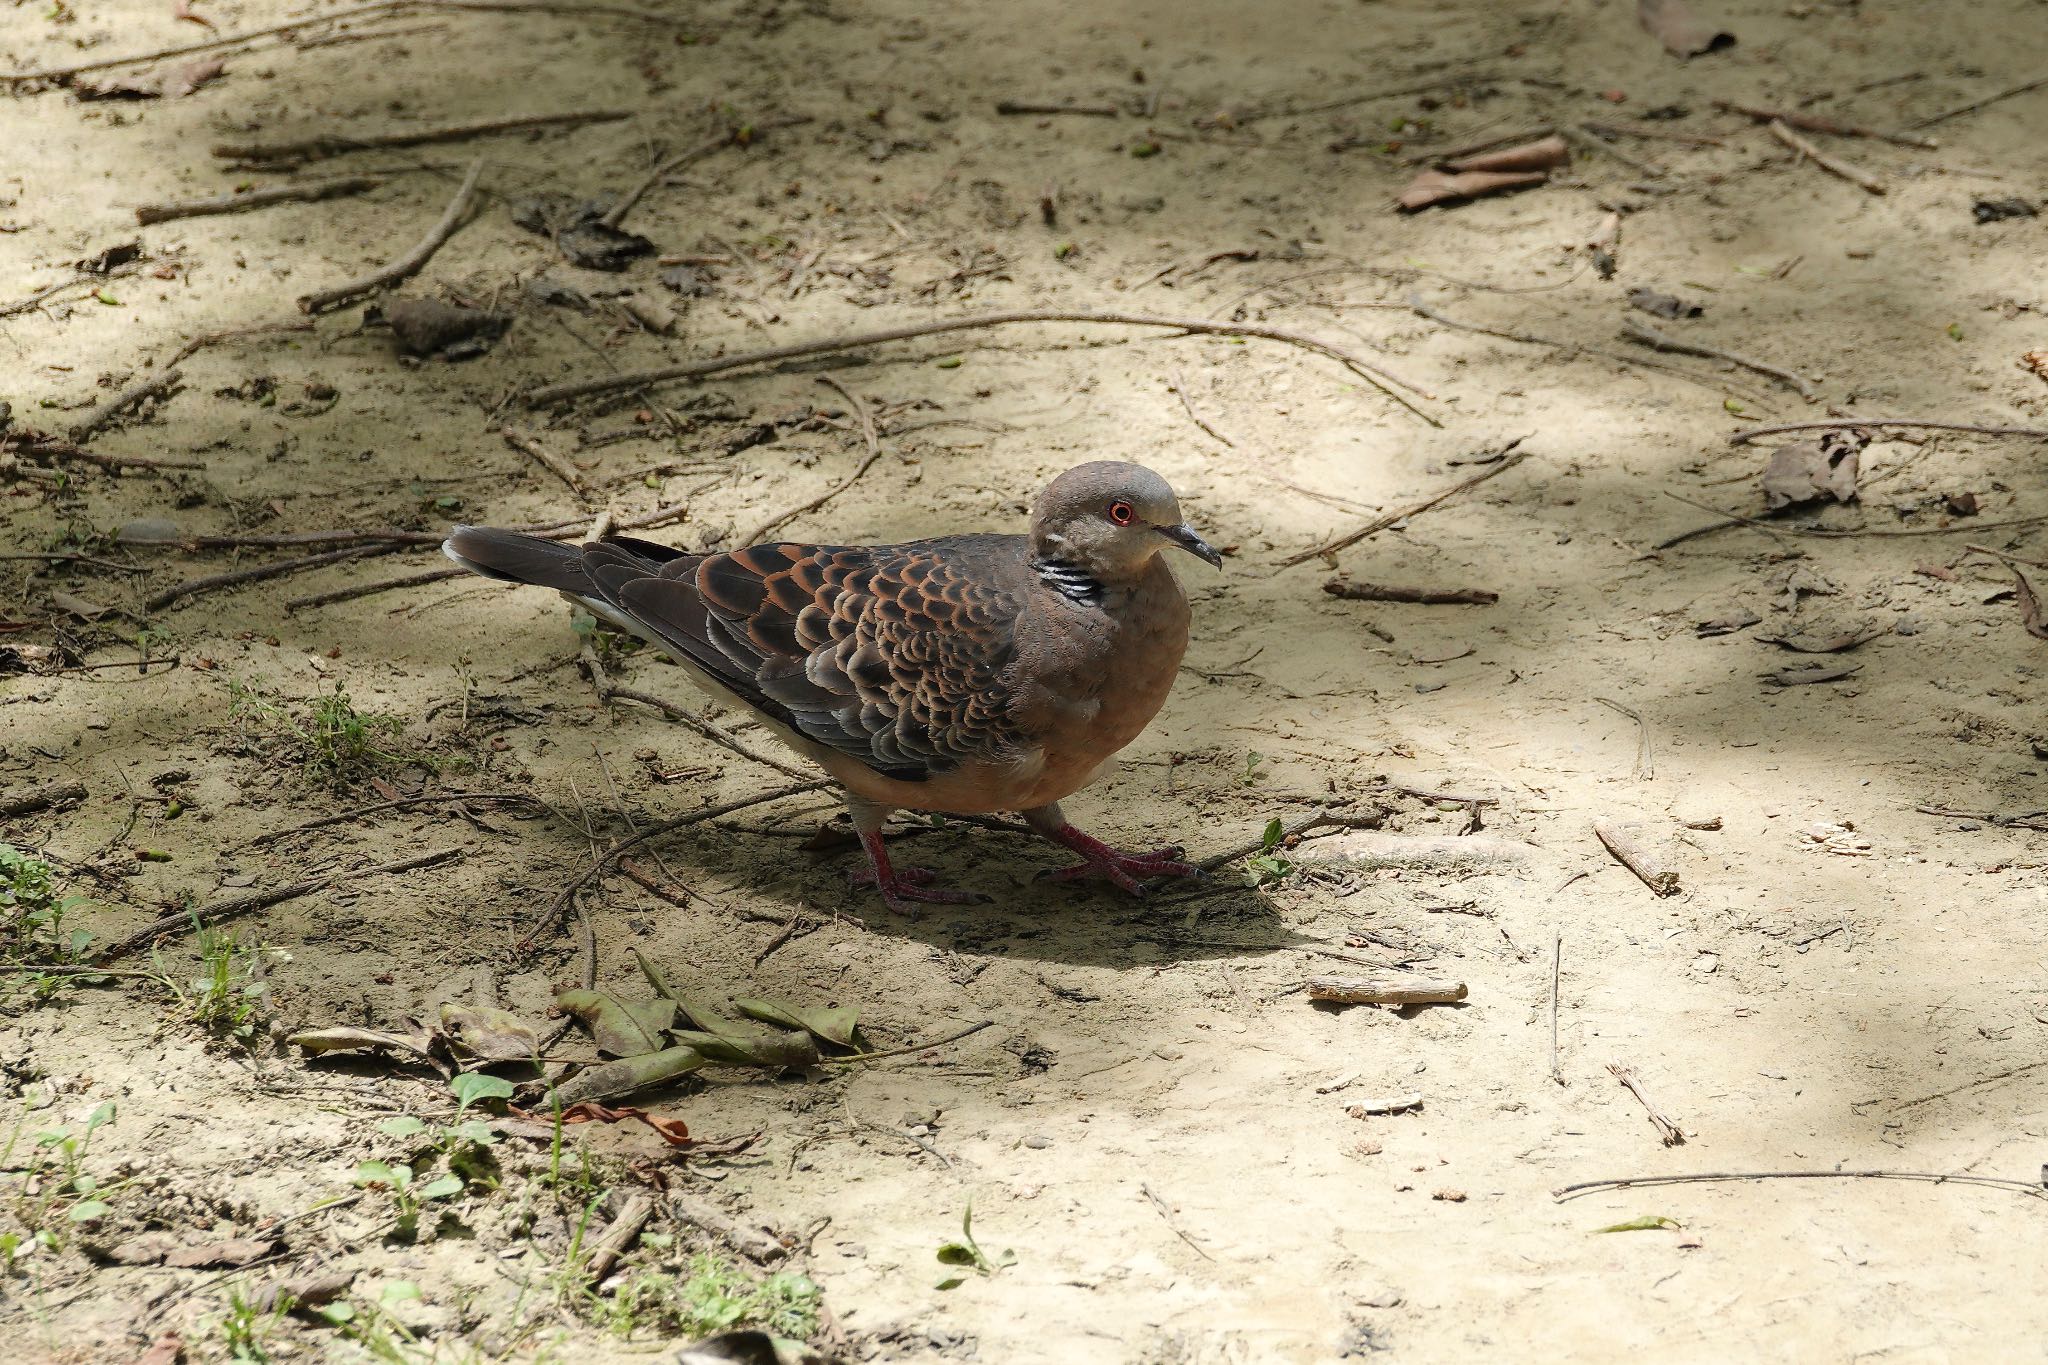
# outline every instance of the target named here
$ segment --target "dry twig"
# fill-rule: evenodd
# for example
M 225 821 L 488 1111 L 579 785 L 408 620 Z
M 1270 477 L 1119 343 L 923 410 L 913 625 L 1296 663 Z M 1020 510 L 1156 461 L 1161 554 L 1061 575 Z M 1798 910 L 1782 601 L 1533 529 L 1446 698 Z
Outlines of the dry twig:
M 1648 1095 L 1631 1068 L 1617 1062 L 1609 1062 L 1606 1069 L 1642 1104 L 1665 1146 L 1682 1145 L 1685 1140 L 1685 1135 L 1677 1122 L 1664 1113 Z
M 89 412 L 69 429 L 69 435 L 74 442 L 87 440 L 128 410 L 150 399 L 164 397 L 182 381 L 182 372 L 176 369 L 166 369 L 158 374 L 135 381 Z
M 575 470 L 550 450 L 535 436 L 520 429 L 510 426 L 501 429 L 500 435 L 510 447 L 526 455 L 563 482 L 581 499 L 587 497 L 587 492 Z
M 1954 1175 L 1883 1170 L 1833 1170 L 1826 1171 L 1719 1172 L 1602 1179 L 1567 1185 L 1552 1191 L 1556 1201 L 1591 1192 L 1695 1183 L 1778 1180 L 1829 1179 L 1876 1179 L 1966 1185 L 2010 1190 L 2048 1200 L 2048 1188 L 2020 1181 L 1963 1174 Z
M 1614 857 L 1633 873 L 1655 894 L 1661 897 L 1676 894 L 1681 890 L 1679 874 L 1664 854 L 1644 843 L 1639 827 L 1606 820 L 1594 822 L 1594 831 L 1601 842 Z
M 1493 605 L 1499 601 L 1499 593 L 1484 589 L 1440 589 L 1355 582 L 1333 577 L 1323 585 L 1323 591 L 1332 596 L 1346 600 L 1374 601 L 1429 605 Z
M 1718 359 L 1776 379 L 1791 387 L 1809 402 L 1818 401 L 1818 395 L 1806 379 L 1793 372 L 1752 358 L 1699 343 L 1677 339 L 1632 317 L 1624 319 L 1624 335 L 1630 339 L 1658 350 Z
M 1467 997 L 1468 989 L 1464 982 L 1427 978 L 1364 978 L 1314 977 L 1306 981 L 1306 991 L 1312 1001 L 1345 1004 L 1414 1005 L 1463 1002 Z
M 1939 420 L 1843 417 L 1824 421 L 1807 421 L 1756 426 L 1739 430 L 1728 437 L 1729 444 L 1740 445 L 1764 436 L 1810 430 L 1836 430 L 1856 428 L 1930 429 L 2002 436 L 2014 436 L 2048 440 L 2048 429 L 2043 428 L 1960 423 Z
M 138 223 L 144 225 L 197 217 L 225 215 L 255 210 L 286 202 L 315 202 L 363 193 L 381 186 L 383 180 L 370 176 L 349 176 L 300 185 L 280 185 L 242 191 L 233 191 L 200 199 L 138 206 L 135 211 Z
M 1718 109 L 1743 115 L 1760 122 L 1780 122 L 1788 127 L 1837 136 L 1878 140 L 1929 150 L 1938 149 L 1939 143 L 1935 139 L 1906 134 L 1889 133 L 1859 125 L 1845 125 L 1824 116 L 1793 111 L 1780 110 L 1717 99 L 1712 102 Z
M 298 305 L 303 312 L 313 314 L 348 304 L 363 296 L 399 282 L 418 272 L 460 226 L 470 207 L 485 161 L 480 157 L 473 162 L 442 217 L 422 240 L 401 258 L 359 279 L 299 297 Z
M 1832 174 L 1856 184 L 1871 194 L 1882 195 L 1887 191 L 1883 181 L 1873 174 L 1823 152 L 1811 142 L 1795 133 L 1780 120 L 1773 120 L 1768 126 L 1769 132 L 1779 141 L 1799 155 Z
M 293 162 L 335 157 L 362 150 L 381 150 L 466 140 L 476 137 L 545 127 L 616 121 L 631 117 L 632 110 L 601 110 L 508 117 L 411 131 L 356 135 L 326 134 L 295 141 L 246 144 L 219 144 L 211 149 L 216 158 L 252 163 Z
M 86 799 L 87 789 L 83 782 L 72 780 L 61 780 L 36 787 L 14 789 L 0 794 L 0 817 L 17 817 Z
M 1351 532 L 1281 560 L 1279 567 L 1285 568 L 1340 551 L 1409 518 L 1418 515 L 1511 469 L 1527 458 L 1532 452 L 1517 450 L 1525 437 L 1518 437 L 1501 448 L 1502 458 L 1479 473 L 1419 501 L 1378 517 Z

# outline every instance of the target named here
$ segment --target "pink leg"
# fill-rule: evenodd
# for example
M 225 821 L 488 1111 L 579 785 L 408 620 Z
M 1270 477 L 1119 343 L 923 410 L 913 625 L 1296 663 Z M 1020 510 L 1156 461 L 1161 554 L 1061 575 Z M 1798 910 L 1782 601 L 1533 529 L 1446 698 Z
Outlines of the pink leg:
M 853 873 L 850 879 L 855 886 L 872 886 L 879 890 L 886 906 L 913 919 L 919 915 L 914 903 L 969 904 L 988 902 L 989 897 L 974 892 L 937 888 L 929 885 L 937 876 L 932 870 L 919 867 L 894 868 L 880 832 L 861 831 L 860 839 L 871 861 L 871 871 Z
M 1061 881 L 1095 878 L 1107 881 L 1135 897 L 1146 893 L 1142 880 L 1157 877 L 1199 877 L 1204 875 L 1200 868 L 1180 860 L 1183 850 L 1174 845 L 1146 854 L 1123 854 L 1064 822 L 1055 827 L 1040 829 L 1046 836 L 1079 853 L 1085 862 L 1041 874 L 1047 879 Z

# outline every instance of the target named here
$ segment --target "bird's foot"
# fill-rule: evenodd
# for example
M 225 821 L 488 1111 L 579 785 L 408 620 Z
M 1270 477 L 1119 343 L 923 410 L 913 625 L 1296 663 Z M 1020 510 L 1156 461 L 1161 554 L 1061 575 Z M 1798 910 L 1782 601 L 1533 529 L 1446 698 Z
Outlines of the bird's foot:
M 1089 879 L 1106 881 L 1133 896 L 1141 897 L 1146 894 L 1145 880 L 1166 877 L 1202 877 L 1203 870 L 1182 860 L 1183 849 L 1178 846 L 1168 846 L 1149 853 L 1135 854 L 1120 852 L 1067 825 L 1053 835 L 1058 841 L 1082 854 L 1084 862 L 1040 873 L 1040 879 L 1062 882 Z
M 873 865 L 868 869 L 848 873 L 851 886 L 877 889 L 888 909 L 913 919 L 918 916 L 917 904 L 966 904 L 987 903 L 991 898 L 980 893 L 932 886 L 938 875 L 933 869 L 916 866 L 897 868 L 890 861 L 879 839 L 863 835 L 863 842 L 868 849 Z

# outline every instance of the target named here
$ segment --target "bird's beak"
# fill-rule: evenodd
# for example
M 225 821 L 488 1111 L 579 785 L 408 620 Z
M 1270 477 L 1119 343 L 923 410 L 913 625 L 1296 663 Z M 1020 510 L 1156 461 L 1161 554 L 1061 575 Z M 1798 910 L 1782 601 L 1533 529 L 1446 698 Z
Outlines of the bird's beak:
M 1184 523 L 1177 526 L 1157 526 L 1153 528 L 1163 537 L 1220 570 L 1222 566 L 1222 555 L 1205 541 L 1188 525 Z

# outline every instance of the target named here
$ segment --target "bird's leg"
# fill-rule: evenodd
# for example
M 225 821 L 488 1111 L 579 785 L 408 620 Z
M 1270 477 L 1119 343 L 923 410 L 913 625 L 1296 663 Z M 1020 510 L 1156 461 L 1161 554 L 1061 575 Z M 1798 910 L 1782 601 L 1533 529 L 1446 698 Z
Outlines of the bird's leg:
M 918 913 L 914 903 L 969 904 L 988 901 L 989 897 L 973 892 L 946 889 L 931 886 L 937 875 L 933 870 L 914 866 L 894 868 L 880 829 L 889 812 L 884 808 L 875 808 L 849 800 L 858 836 L 870 859 L 870 871 L 850 873 L 849 880 L 853 886 L 871 886 L 878 890 L 888 908 L 914 919 Z
M 1066 821 L 1057 804 L 1022 812 L 1027 822 L 1036 832 L 1079 853 L 1084 862 L 1040 874 L 1045 880 L 1068 881 L 1089 878 L 1104 879 L 1133 896 L 1145 895 L 1144 880 L 1159 877 L 1201 877 L 1200 868 L 1180 860 L 1183 850 L 1173 845 L 1145 854 L 1124 854 L 1084 833 Z

